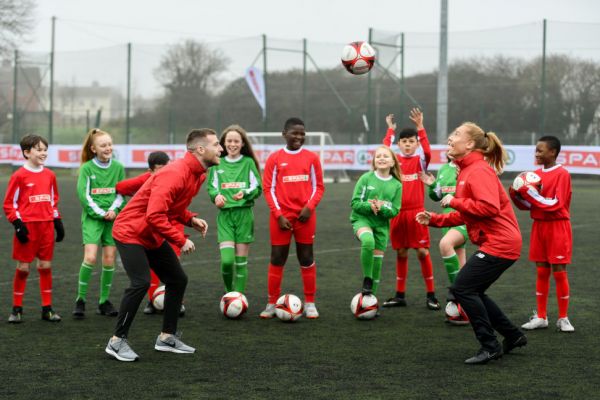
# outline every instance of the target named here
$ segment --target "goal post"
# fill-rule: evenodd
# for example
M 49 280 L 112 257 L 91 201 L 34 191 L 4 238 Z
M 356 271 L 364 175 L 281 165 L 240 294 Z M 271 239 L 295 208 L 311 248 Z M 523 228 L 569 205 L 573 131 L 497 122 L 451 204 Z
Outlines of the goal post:
M 318 154 L 320 158 L 324 177 L 324 182 L 328 183 L 337 182 L 350 182 L 346 169 L 337 169 L 329 168 L 326 163 L 327 151 L 328 146 L 334 145 L 331 135 L 326 132 L 306 132 L 304 147 Z M 256 152 L 262 167 L 271 152 L 281 148 L 284 144 L 281 132 L 248 132 L 248 136 Z

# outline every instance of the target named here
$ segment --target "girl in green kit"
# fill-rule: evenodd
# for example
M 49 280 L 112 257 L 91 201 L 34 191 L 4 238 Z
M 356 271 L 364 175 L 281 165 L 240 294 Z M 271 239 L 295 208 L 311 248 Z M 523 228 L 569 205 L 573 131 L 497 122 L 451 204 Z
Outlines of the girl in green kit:
M 244 293 L 248 276 L 247 261 L 249 246 L 254 240 L 254 217 L 253 212 L 254 200 L 262 193 L 259 165 L 249 140 L 244 129 L 238 125 L 231 125 L 224 130 L 220 140 L 223 150 L 221 163 L 210 168 L 207 187 L 210 198 L 220 210 L 217 219 L 217 231 L 221 257 L 221 270 L 226 292 L 235 291 Z
M 109 300 L 110 291 L 113 278 L 116 246 L 112 236 L 112 227 L 118 213 L 125 206 L 124 198 L 116 193 L 115 184 L 124 178 L 125 174 L 123 165 L 119 162 L 112 159 L 112 138 L 109 133 L 98 129 L 92 129 L 88 133 L 84 141 L 81 158 L 82 162 L 77 185 L 78 196 L 83 208 L 81 216 L 84 251 L 84 258 L 80 269 L 77 299 L 73 314 L 74 318 L 80 319 L 85 316 L 85 308 L 89 283 L 96 260 L 98 246 L 102 246 L 102 266 L 100 295 L 97 313 L 101 315 L 114 316 L 118 313 Z
M 356 184 L 351 202 L 352 211 L 350 217 L 354 232 L 361 243 L 361 250 L 360 259 L 364 277 L 362 290 L 363 294 L 376 294 L 380 279 L 384 252 L 388 244 L 390 219 L 397 215 L 401 208 L 402 189 L 400 168 L 397 158 L 391 149 L 386 146 L 380 146 L 375 151 L 372 162 L 373 171 L 367 172 L 360 177 Z

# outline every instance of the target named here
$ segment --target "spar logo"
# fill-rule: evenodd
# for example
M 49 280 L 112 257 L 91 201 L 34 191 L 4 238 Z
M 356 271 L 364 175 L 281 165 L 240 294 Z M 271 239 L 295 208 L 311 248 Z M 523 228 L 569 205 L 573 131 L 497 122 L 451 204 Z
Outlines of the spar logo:
M 241 189 L 246 188 L 246 182 L 229 182 L 225 183 L 221 183 L 221 189 Z
M 510 149 L 506 149 L 507 157 L 508 159 L 506 164 L 508 165 L 512 165 L 515 162 L 516 158 L 515 153 L 514 151 Z
M 116 192 L 115 188 L 95 188 L 91 189 L 91 194 L 95 195 L 99 195 L 112 194 Z
M 286 183 L 300 182 L 309 180 L 309 176 L 307 175 L 293 175 L 291 176 L 284 176 L 282 179 L 283 182 Z
M 557 159 L 557 163 L 561 164 L 567 167 L 575 167 L 594 168 L 598 168 L 600 165 L 600 152 L 596 151 L 585 151 L 563 150 L 559 155 Z
M 401 179 L 402 177 L 402 181 L 414 181 L 419 179 L 419 178 L 418 174 L 402 174 Z
M 51 201 L 51 196 L 48 194 L 41 194 L 39 195 L 35 195 L 29 196 L 29 201 L 30 203 L 49 202 Z

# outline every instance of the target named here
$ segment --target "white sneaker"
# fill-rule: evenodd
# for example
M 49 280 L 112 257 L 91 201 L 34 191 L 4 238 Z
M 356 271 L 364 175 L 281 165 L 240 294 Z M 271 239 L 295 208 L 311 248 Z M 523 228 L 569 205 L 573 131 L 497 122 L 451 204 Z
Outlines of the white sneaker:
M 305 303 L 305 307 L 304 314 L 305 312 L 305 317 L 309 319 L 315 319 L 319 318 L 319 314 L 316 307 L 315 303 Z
M 547 318 L 539 318 L 535 312 L 534 313 L 530 318 L 529 322 L 525 323 L 521 327 L 526 330 L 530 330 L 546 328 L 548 327 L 548 322 Z
M 567 317 L 563 318 L 559 318 L 557 321 L 556 326 L 557 324 L 557 329 L 562 332 L 574 332 L 575 330 L 574 328 Z
M 275 315 L 275 304 L 268 303 L 264 311 L 261 312 L 259 316 L 262 319 L 272 319 Z

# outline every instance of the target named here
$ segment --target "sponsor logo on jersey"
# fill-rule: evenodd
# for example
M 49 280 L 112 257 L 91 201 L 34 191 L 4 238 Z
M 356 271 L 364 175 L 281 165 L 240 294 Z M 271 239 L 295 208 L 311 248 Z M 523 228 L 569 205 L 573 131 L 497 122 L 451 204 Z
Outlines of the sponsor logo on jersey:
M 222 183 L 221 184 L 221 189 L 241 189 L 246 188 L 246 182 L 226 182 Z
M 29 196 L 29 202 L 32 203 L 47 202 L 51 202 L 51 196 L 48 194 L 41 194 L 39 195 L 35 195 Z
M 442 193 L 452 193 L 456 191 L 456 187 L 454 186 L 445 186 L 441 188 Z
M 309 175 L 291 175 L 289 176 L 283 176 L 282 180 L 284 183 L 291 182 L 297 182 L 308 181 L 309 179 Z
M 402 181 L 414 181 L 419 179 L 419 175 L 415 173 L 416 174 L 407 174 L 409 175 L 403 174 L 402 177 Z
M 116 193 L 116 189 L 114 188 L 94 188 L 91 190 L 91 194 L 95 195 L 112 194 Z

